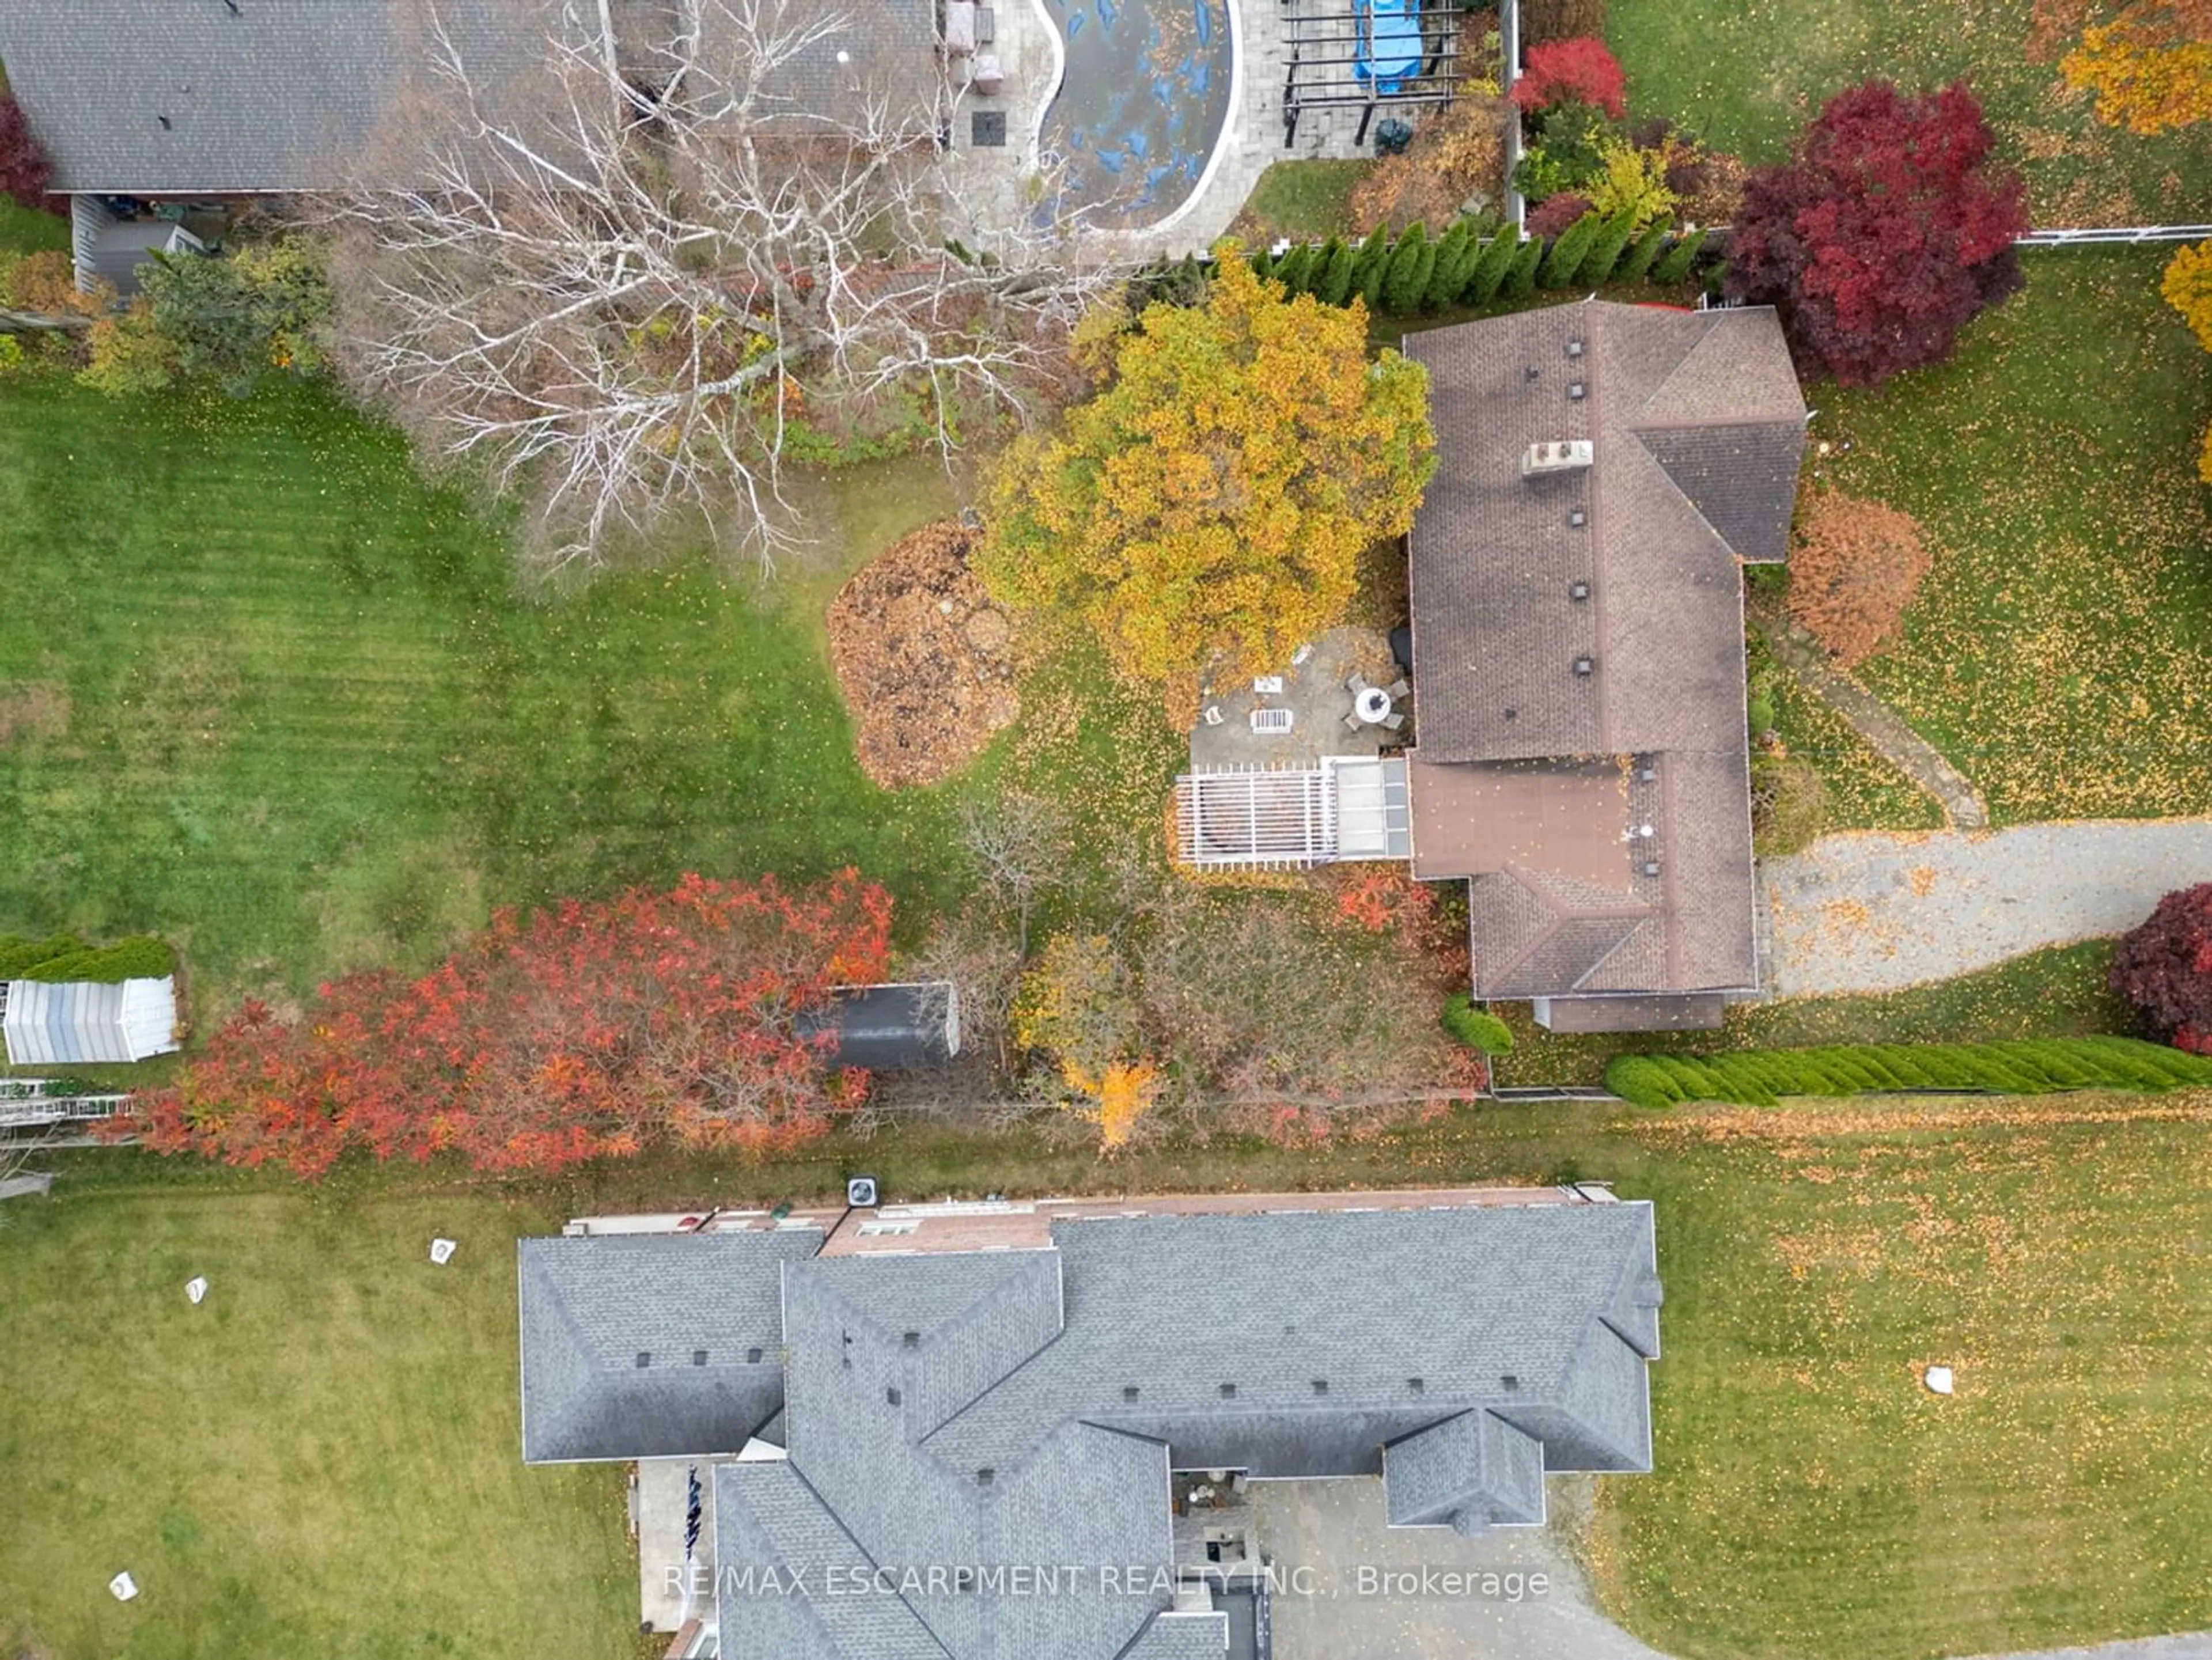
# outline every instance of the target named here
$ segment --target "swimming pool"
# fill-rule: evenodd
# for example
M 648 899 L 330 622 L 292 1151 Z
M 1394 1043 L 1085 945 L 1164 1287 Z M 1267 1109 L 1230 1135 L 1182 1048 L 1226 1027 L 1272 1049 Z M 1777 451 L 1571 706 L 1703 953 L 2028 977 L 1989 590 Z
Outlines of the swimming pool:
M 1066 50 L 1061 88 L 1044 116 L 1040 133 L 1042 153 L 1059 162 L 1059 198 L 1043 211 L 1061 216 L 1078 212 L 1103 228 L 1132 228 L 1156 223 L 1188 201 L 1200 183 L 1227 120 L 1232 90 L 1234 48 L 1227 0 L 1042 0 L 1042 9 L 1060 31 Z

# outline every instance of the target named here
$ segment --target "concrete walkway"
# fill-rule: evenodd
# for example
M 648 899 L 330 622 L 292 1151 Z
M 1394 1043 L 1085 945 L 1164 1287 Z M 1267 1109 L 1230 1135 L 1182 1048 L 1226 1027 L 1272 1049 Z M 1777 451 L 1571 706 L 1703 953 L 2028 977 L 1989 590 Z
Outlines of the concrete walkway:
M 1953 827 L 1975 830 L 1988 824 L 1986 805 L 1969 781 L 1892 708 L 1837 666 L 1808 634 L 1784 617 L 1767 611 L 1757 618 L 1771 653 L 1812 692 L 1840 714 L 1869 745 L 1937 800 Z
M 1803 853 L 1761 865 L 1760 881 L 1771 943 L 1766 978 L 1780 997 L 1879 992 L 1971 972 L 2042 947 L 2122 933 L 2139 924 L 2165 892 L 2212 879 L 2212 818 L 2060 822 L 1990 831 L 1844 835 L 1823 837 Z

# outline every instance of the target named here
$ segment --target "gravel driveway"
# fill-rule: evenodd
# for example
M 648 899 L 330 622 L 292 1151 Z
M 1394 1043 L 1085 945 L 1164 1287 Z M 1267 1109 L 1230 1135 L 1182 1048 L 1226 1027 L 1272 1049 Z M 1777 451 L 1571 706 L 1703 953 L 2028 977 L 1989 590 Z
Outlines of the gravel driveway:
M 1844 835 L 1823 837 L 1802 854 L 1762 864 L 1759 879 L 1771 923 L 1770 985 L 1782 997 L 1883 991 L 1976 970 L 2044 946 L 2122 933 L 2142 921 L 2163 893 L 2212 878 L 2212 818 L 2051 823 L 1992 831 Z

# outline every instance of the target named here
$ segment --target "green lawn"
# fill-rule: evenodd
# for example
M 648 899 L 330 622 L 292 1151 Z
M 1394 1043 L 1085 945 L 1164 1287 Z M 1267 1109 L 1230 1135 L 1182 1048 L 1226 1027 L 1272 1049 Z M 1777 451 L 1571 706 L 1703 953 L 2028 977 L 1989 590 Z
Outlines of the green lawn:
M 0 561 L 12 598 L 0 621 L 0 926 L 33 932 L 68 925 L 93 936 L 153 929 L 181 945 L 203 1014 L 251 988 L 295 994 L 332 970 L 386 960 L 419 964 L 482 919 L 488 907 L 671 878 L 686 868 L 804 877 L 854 860 L 920 910 L 960 891 L 965 872 L 948 847 L 951 791 L 886 796 L 861 776 L 822 647 L 821 605 L 847 569 L 954 502 L 950 483 L 926 461 L 862 470 L 811 519 L 825 545 L 774 589 L 696 559 L 599 584 L 581 599 L 534 605 L 516 598 L 501 540 L 458 496 L 418 484 L 398 436 L 304 389 L 237 404 L 210 397 L 116 404 L 59 380 L 34 380 L 0 390 Z
M 629 1656 L 635 1603 L 614 1469 L 523 1470 L 516 1446 L 512 1238 L 592 1210 L 823 1197 L 856 1164 L 874 1170 L 893 1196 L 1357 1186 L 1512 1177 L 1607 1179 L 1659 1203 L 1665 1354 L 1653 1371 L 1657 1474 L 1605 1483 L 1592 1546 L 1603 1595 L 1633 1630 L 1686 1660 L 1908 1660 L 2212 1625 L 2212 1183 L 2198 1158 L 2212 1104 L 2205 1097 L 1966 1103 L 1900 1107 L 1640 1114 L 1599 1105 L 1467 1109 L 1438 1122 L 1301 1154 L 1238 1140 L 1156 1147 L 1114 1162 L 1025 1130 L 985 1138 L 927 1126 L 826 1145 L 769 1168 L 665 1156 L 540 1185 L 529 1200 L 447 1173 L 343 1167 L 321 1190 L 125 1151 L 64 1156 L 57 1199 L 9 1203 L 0 1225 L 0 1450 L 14 1496 L 0 1554 L 11 1618 L 62 1655 Z M 1960 1395 L 1940 1405 L 1916 1390 L 1911 1365 L 1934 1359 L 1960 1367 Z M 125 1566 L 146 1590 L 127 1609 L 102 1589 Z M 448 1271 L 422 1259 L 434 1231 L 463 1241 Z M 199 1310 L 180 1293 L 193 1272 L 215 1282 Z
M 1628 73 L 1631 114 L 1673 119 L 1755 166 L 1782 159 L 1793 136 L 1834 91 L 1870 77 L 1888 77 L 1910 90 L 1932 88 L 1965 76 L 1983 101 L 2002 155 L 2027 180 L 2033 222 L 2049 228 L 2200 222 L 2212 159 L 2212 129 L 2142 138 L 2096 123 L 2088 97 L 2067 93 L 2053 63 L 2027 62 L 2031 8 L 2024 0 L 1610 0 L 1606 36 Z
M 1832 447 L 1815 469 L 1841 488 L 1911 512 L 1921 521 L 1936 562 L 1906 616 L 1904 641 L 1864 666 L 1861 677 L 1937 745 L 1984 793 L 1997 821 L 2212 812 L 2212 516 L 2193 466 L 2199 435 L 2212 418 L 2212 362 L 2156 291 L 2167 249 L 2033 252 L 2025 294 L 1975 323 L 1954 361 L 1869 392 L 1814 387 L 1813 435 Z
M 1594 1554 L 1601 1596 L 1637 1635 L 1683 1660 L 1925 1660 L 2212 1627 L 2212 1183 L 2201 1158 L 2212 1101 L 2203 1093 L 2135 1119 L 2141 1098 L 1987 1104 L 1963 1114 L 1917 1101 L 1887 1108 L 1698 1115 L 1644 1125 L 1650 1159 L 1625 1187 L 1657 1199 L 1664 1354 L 1653 1372 L 1656 1475 L 1605 1482 Z M 1956 1367 L 1959 1393 L 1942 1401 L 1918 1387 L 1917 1365 Z
M 1251 248 L 1264 248 L 1278 238 L 1322 239 L 1349 231 L 1351 193 L 1375 164 L 1365 160 L 1304 160 L 1277 161 L 1262 171 L 1231 231 Z
M 443 1656 L 614 1656 L 637 1619 L 635 1566 L 625 1546 L 623 1473 L 611 1465 L 526 1471 L 520 1460 L 513 1236 L 557 1226 L 558 1213 L 481 1193 L 353 1201 L 204 1171 L 153 1170 L 129 1153 L 94 1174 L 99 1197 L 9 1202 L 0 1220 L 0 1463 L 9 1472 L 9 1518 L 0 1535 L 0 1638 L 32 1633 L 56 1657 L 325 1656 L 341 1660 Z M 438 1270 L 425 1255 L 436 1233 L 463 1242 L 454 1262 Z M 118 1605 L 105 1587 L 118 1570 L 131 1572 L 142 1595 Z M 211 1280 L 208 1300 L 194 1309 L 182 1287 L 196 1274 Z
M 1681 1053 L 1866 1042 L 1939 1043 L 2110 1034 L 2140 1036 L 2140 1024 L 2133 1010 L 2106 987 L 2112 948 L 2107 941 L 2092 941 L 2026 954 L 1984 971 L 1894 993 L 1732 1005 L 1722 1031 L 1580 1036 L 1549 1033 L 1534 1025 L 1526 1004 L 1496 1006 L 1515 1033 L 1515 1050 L 1497 1063 L 1498 1081 L 1504 1085 L 1595 1085 L 1609 1059 L 1620 1053 Z
M 1775 710 L 1775 731 L 1789 757 L 1808 763 L 1819 775 L 1825 794 L 1820 834 L 1857 830 L 1916 830 L 1942 828 L 1944 821 L 1941 803 L 1869 744 L 1846 720 L 1787 669 L 1771 662 L 1755 631 L 1750 645 L 1755 684 L 1765 684 Z

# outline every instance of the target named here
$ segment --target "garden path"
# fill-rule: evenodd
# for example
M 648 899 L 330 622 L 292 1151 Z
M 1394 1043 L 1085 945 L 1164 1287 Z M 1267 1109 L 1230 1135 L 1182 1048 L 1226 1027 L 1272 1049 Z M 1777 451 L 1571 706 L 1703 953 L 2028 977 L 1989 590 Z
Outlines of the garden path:
M 1989 823 L 1986 806 L 1972 785 L 1940 753 L 1882 701 L 1835 665 L 1805 631 L 1784 617 L 1766 614 L 1758 619 L 1770 650 L 1805 686 L 1840 714 L 1869 745 L 1937 800 L 1952 824 L 1961 829 L 1978 829 Z
M 1856 833 L 1822 837 L 1801 854 L 1763 862 L 1759 873 L 1770 931 L 1766 982 L 1781 997 L 1881 992 L 1968 973 L 2042 947 L 2122 933 L 2139 923 L 2165 892 L 2212 878 L 2212 818 L 2057 822 L 1979 832 Z

